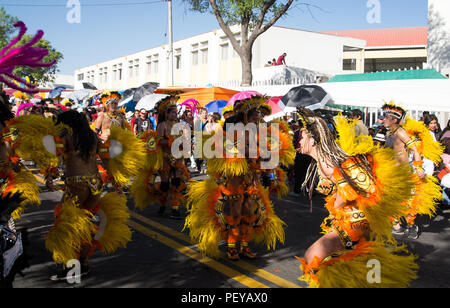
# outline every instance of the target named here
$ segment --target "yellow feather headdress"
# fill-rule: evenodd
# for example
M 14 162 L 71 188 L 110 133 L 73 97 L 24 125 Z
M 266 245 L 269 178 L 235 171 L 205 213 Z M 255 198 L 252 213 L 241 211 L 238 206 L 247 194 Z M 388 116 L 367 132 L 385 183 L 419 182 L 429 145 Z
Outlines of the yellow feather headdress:
M 105 107 L 111 103 L 115 101 L 118 103 L 121 99 L 121 94 L 116 91 L 111 91 L 113 92 L 107 91 L 106 91 L 101 95 L 100 100 L 100 101 Z
M 394 101 L 390 101 L 389 103 L 385 103 L 382 108 L 383 112 L 396 118 L 400 120 L 398 121 L 403 121 L 405 118 L 406 114 L 406 110 L 400 106 L 395 104 Z

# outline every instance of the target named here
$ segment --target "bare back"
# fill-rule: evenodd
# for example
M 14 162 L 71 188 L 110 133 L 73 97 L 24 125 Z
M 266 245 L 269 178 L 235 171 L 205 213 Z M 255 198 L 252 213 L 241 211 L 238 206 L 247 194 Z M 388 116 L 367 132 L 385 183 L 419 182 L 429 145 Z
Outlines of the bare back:
M 74 145 L 72 136 L 66 134 L 65 138 L 66 144 L 66 149 L 64 155 L 65 173 L 66 177 L 94 175 L 98 173 L 97 161 L 96 156 L 98 149 L 99 143 L 96 144 L 92 153 L 87 161 L 82 157 L 80 152 L 76 150 Z

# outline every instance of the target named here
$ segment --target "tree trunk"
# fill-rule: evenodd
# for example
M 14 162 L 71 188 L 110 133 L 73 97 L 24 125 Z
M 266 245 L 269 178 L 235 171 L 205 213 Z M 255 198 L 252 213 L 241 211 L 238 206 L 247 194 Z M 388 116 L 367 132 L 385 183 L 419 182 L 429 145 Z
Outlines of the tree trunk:
M 253 76 L 252 73 L 252 48 L 253 44 L 247 44 L 247 46 L 242 46 L 241 64 L 242 66 L 242 77 L 241 86 L 243 86 L 248 87 L 252 85 Z

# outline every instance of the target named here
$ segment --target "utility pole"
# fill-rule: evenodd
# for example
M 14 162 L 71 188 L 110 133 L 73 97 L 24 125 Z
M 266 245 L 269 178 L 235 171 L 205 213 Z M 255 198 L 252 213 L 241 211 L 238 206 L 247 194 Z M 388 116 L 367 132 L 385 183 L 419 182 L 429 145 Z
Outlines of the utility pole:
M 168 2 L 168 15 L 169 21 L 168 19 L 169 45 L 169 84 L 170 86 L 174 86 L 174 71 L 173 50 L 173 34 L 172 13 L 172 0 L 167 0 Z

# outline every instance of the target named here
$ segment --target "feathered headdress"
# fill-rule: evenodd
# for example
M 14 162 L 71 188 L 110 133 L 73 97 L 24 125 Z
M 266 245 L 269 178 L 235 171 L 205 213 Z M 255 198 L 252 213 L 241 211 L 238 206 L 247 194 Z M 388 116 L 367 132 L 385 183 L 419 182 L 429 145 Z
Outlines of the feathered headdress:
M 200 109 L 200 105 L 198 101 L 192 98 L 185 101 L 179 105 L 183 109 L 184 107 L 184 110 L 189 109 L 194 117 L 198 115 L 198 110 Z
M 222 110 L 222 114 L 225 119 L 226 119 L 234 114 L 234 110 L 233 105 L 231 105 L 224 107 Z
M 405 118 L 406 114 L 406 110 L 401 107 L 398 105 L 397 105 L 392 101 L 388 103 L 385 103 L 382 108 L 383 112 L 396 118 L 400 120 L 398 121 L 403 121 Z
M 177 109 L 177 102 L 179 99 L 179 97 L 177 96 L 167 96 L 159 101 L 156 105 L 156 108 L 158 111 L 159 116 L 163 115 L 165 117 L 168 111 L 172 109 Z
M 115 102 L 119 103 L 119 102 L 121 99 L 121 94 L 116 91 L 108 92 L 110 91 L 106 91 L 101 95 L 100 100 L 100 101 L 105 107 L 109 105 L 110 103 Z
M 15 91 L 13 95 L 15 99 L 29 100 L 27 99 L 29 99 L 27 95 L 24 93 L 20 91 Z
M 268 101 L 268 97 L 262 96 L 253 96 L 250 98 L 235 102 L 234 107 L 234 112 L 237 113 L 243 113 L 246 115 L 250 110 L 255 109 L 259 110 L 264 116 L 266 116 L 271 115 L 272 111 L 272 108 L 268 105 L 265 103 Z
M 40 29 L 37 33 L 30 41 L 22 46 L 15 48 L 12 47 L 19 42 L 28 30 L 23 22 L 19 21 L 13 26 L 20 29 L 19 35 L 0 51 L 0 82 L 4 83 L 11 88 L 28 93 L 34 93 L 38 92 L 35 85 L 18 76 L 13 73 L 14 69 L 19 66 L 26 66 L 32 69 L 44 67 L 50 67 L 56 63 L 56 60 L 46 63 L 41 62 L 49 53 L 48 49 L 44 49 L 33 47 L 43 36 L 44 32 Z M 15 82 L 23 83 L 24 87 L 23 88 L 16 84 Z

